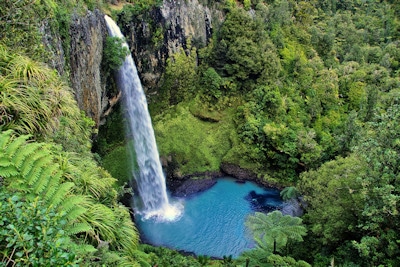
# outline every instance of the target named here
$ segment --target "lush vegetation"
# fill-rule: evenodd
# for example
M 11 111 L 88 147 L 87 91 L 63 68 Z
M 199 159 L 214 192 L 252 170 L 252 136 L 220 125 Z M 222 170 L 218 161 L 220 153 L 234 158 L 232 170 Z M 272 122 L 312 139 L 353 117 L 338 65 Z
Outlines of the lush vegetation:
M 79 110 L 73 96 L 72 91 L 54 69 L 49 69 L 45 63 L 51 56 L 42 43 L 41 23 L 47 23 L 63 37 L 74 9 L 80 7 L 86 9 L 88 2 L 27 1 L 7 1 L 0 4 L 1 15 L 0 20 L 0 195 L 1 226 L 0 237 L 0 261 L 2 266 L 141 266 L 140 262 L 147 262 L 146 255 L 138 249 L 138 234 L 127 208 L 119 204 L 116 180 L 104 169 L 100 167 L 91 151 L 91 139 L 94 123 Z
M 97 7 L 107 9 L 107 2 L 90 0 L 72 1 L 45 0 L 41 1 L 22 0 L 0 2 L 0 236 L 1 265 L 12 266 L 310 266 L 400 266 L 399 196 L 400 120 L 400 38 L 399 1 L 360 0 L 356 1 L 318 0 L 308 1 L 280 0 L 224 1 L 220 2 L 226 18 L 206 47 L 196 47 L 188 40 L 186 48 L 168 58 L 159 94 L 150 99 L 156 134 L 162 156 L 171 159 L 171 177 L 219 169 L 221 163 L 232 163 L 256 172 L 261 180 L 291 186 L 281 193 L 285 199 L 303 199 L 305 214 L 302 219 L 283 216 L 278 211 L 268 214 L 256 213 L 248 218 L 247 225 L 257 241 L 257 248 L 247 252 L 237 259 L 227 256 L 218 261 L 205 256 L 187 257 L 175 251 L 138 244 L 138 234 L 127 209 L 118 203 L 119 186 L 113 177 L 127 177 L 127 168 L 114 168 L 125 150 L 115 147 L 126 142 L 116 133 L 124 130 L 120 118 L 114 114 L 107 123 L 115 122 L 119 127 L 102 132 L 96 148 L 109 172 L 100 167 L 91 151 L 92 121 L 78 110 L 70 88 L 56 72 L 44 64 L 52 55 L 42 43 L 43 29 L 47 27 L 61 37 L 68 58 L 69 28 L 72 13 Z M 140 19 L 141 15 L 160 3 L 156 1 L 132 1 L 121 10 L 120 20 Z M 120 41 L 108 38 L 104 55 L 110 60 L 104 67 L 115 68 L 126 51 L 120 49 Z M 162 45 L 162 29 L 156 28 L 152 41 L 155 47 Z
M 281 257 L 291 257 L 309 262 L 316 266 L 338 265 L 349 266 L 395 266 L 400 264 L 398 216 L 399 186 L 399 130 L 398 125 L 400 81 L 399 74 L 400 47 L 399 32 L 399 4 L 395 1 L 316 1 L 275 0 L 271 1 L 226 1 L 222 3 L 226 18 L 206 47 L 194 49 L 189 41 L 186 50 L 169 57 L 159 95 L 150 100 L 161 155 L 173 157 L 175 172 L 182 175 L 200 171 L 217 169 L 222 162 L 232 163 L 256 172 L 261 180 L 290 186 L 281 195 L 288 199 L 298 199 L 302 194 L 306 203 L 303 222 L 309 231 L 304 243 L 279 251 Z M 260 254 L 254 252 L 250 258 L 258 259 L 259 265 L 268 264 L 268 253 Z M 271 251 L 273 246 L 260 240 L 259 249 L 266 247 Z M 191 140 L 203 140 L 193 150 Z M 208 138 L 201 137 L 205 131 Z M 217 146 L 218 153 L 212 150 Z M 203 132 L 195 133 L 202 128 Z

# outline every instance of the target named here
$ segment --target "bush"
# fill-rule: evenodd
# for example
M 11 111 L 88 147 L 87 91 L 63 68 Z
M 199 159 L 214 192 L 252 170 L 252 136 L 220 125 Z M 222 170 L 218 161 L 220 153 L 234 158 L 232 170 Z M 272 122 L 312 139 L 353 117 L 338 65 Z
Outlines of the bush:
M 129 50 L 126 46 L 122 46 L 124 41 L 120 38 L 116 37 L 107 37 L 106 39 L 105 46 L 103 52 L 104 63 L 105 67 L 112 71 L 118 69 L 123 63 L 125 59 L 125 57 L 129 54 Z
M 56 211 L 43 204 L 38 197 L 32 200 L 25 199 L 18 194 L 12 195 L 12 193 L 0 190 L 0 212 L 1 216 L 0 223 L 0 247 L 2 262 L 0 263 L 12 266 L 78 266 L 79 261 L 74 253 L 69 246 L 73 244 L 67 235 L 63 230 L 66 222 Z

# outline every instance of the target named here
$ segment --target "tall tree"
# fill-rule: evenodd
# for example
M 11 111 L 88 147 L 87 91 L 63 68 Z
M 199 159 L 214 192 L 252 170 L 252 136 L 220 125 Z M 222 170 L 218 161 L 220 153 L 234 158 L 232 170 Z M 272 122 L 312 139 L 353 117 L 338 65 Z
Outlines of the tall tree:
M 354 244 L 359 251 L 360 255 L 374 265 L 385 264 L 398 265 L 400 262 L 400 248 L 397 240 L 400 240 L 400 223 L 398 206 L 400 202 L 400 127 L 399 123 L 400 119 L 400 105 L 393 105 L 384 113 L 376 117 L 374 121 L 370 123 L 367 135 L 355 150 L 367 163 L 369 167 L 367 175 L 362 176 L 361 185 L 361 192 L 365 202 L 362 214 L 360 226 L 363 232 L 363 237 L 359 242 L 355 240 Z
M 299 189 L 304 196 L 307 206 L 305 219 L 310 225 L 310 229 L 315 239 L 319 242 L 328 247 L 335 247 L 345 242 L 346 239 L 354 237 L 356 228 L 358 223 L 358 218 L 361 214 L 364 203 L 361 193 L 358 178 L 366 173 L 367 167 L 365 163 L 354 155 L 346 158 L 337 158 L 336 160 L 325 163 L 318 170 L 311 170 L 300 175 Z

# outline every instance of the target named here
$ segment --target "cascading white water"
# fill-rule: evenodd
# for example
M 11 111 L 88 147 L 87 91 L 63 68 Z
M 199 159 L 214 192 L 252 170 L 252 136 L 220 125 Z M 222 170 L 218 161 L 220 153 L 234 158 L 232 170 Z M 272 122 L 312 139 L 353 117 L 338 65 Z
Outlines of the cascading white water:
M 144 218 L 148 218 L 155 217 L 160 220 L 173 220 L 177 218 L 181 212 L 181 208 L 176 205 L 170 205 L 166 189 L 165 178 L 163 173 L 150 116 L 148 110 L 147 101 L 137 71 L 136 66 L 130 53 L 129 53 L 123 64 L 116 73 L 118 86 L 122 92 L 128 130 L 133 135 L 138 171 L 132 172 L 135 178 L 142 204 L 139 211 L 143 214 Z M 106 16 L 105 17 L 109 33 L 112 37 L 117 37 L 124 40 L 124 37 L 116 23 L 110 17 Z M 128 47 L 127 43 L 123 40 L 123 46 Z

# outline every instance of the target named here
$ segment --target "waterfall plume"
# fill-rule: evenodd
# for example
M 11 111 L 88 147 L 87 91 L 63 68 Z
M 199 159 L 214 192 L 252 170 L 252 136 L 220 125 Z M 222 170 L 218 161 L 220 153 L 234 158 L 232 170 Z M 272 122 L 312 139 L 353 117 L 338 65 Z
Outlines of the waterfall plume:
M 160 160 L 146 98 L 137 71 L 134 61 L 130 53 L 126 57 L 122 66 L 116 72 L 117 85 L 121 91 L 125 117 L 127 124 L 127 131 L 133 135 L 134 147 L 137 162 L 130 165 L 138 165 L 138 170 L 132 171 L 137 185 L 140 200 L 140 204 L 136 203 L 136 210 L 142 214 L 144 218 L 156 218 L 160 220 L 173 220 L 179 217 L 182 208 L 177 205 L 170 205 L 166 189 L 165 179 Z M 125 39 L 118 26 L 110 17 L 105 16 L 105 18 L 110 36 L 121 38 L 124 46 L 128 48 L 128 44 L 123 40 Z

